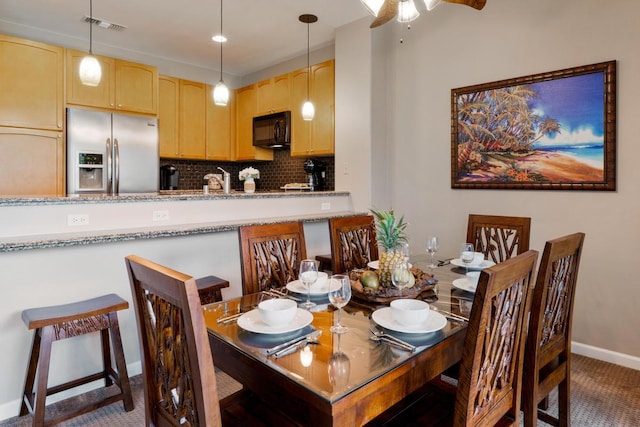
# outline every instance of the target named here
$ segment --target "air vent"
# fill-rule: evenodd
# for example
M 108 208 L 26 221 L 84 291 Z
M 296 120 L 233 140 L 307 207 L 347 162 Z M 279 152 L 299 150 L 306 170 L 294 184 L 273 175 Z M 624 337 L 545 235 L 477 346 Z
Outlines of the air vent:
M 96 25 L 102 28 L 115 31 L 122 31 L 126 29 L 128 27 L 121 25 L 117 24 L 106 21 L 93 17 L 85 16 L 84 18 L 84 22 L 91 23 Z

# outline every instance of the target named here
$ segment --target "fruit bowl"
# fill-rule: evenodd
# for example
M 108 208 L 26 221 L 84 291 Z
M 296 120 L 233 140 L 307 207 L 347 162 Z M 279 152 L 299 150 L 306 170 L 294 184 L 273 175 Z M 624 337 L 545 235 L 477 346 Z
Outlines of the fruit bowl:
M 433 289 L 437 281 L 433 276 L 414 267 L 410 269 L 416 280 L 414 286 L 400 290 L 394 287 L 385 287 L 381 286 L 375 289 L 369 287 L 363 286 L 360 280 L 363 274 L 367 271 L 374 271 L 369 269 L 360 269 L 352 270 L 349 274 L 352 291 L 352 296 L 361 300 L 386 303 L 399 298 L 417 298 L 423 292 Z

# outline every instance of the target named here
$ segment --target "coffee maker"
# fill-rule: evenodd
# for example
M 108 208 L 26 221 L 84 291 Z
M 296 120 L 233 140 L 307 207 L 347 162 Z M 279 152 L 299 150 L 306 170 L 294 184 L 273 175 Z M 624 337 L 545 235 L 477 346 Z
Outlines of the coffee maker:
M 307 159 L 304 164 L 304 169 L 307 174 L 307 181 L 311 191 L 322 191 L 325 189 L 326 165 L 322 161 L 315 159 Z
M 178 190 L 179 170 L 173 165 L 165 165 L 160 168 L 160 190 Z

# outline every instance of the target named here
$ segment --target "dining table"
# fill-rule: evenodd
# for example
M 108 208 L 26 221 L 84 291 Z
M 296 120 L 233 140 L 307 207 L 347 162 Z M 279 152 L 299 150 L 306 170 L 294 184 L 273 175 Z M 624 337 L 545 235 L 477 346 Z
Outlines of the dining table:
M 331 333 L 330 327 L 337 322 L 338 311 L 330 303 L 326 293 L 318 292 L 310 297 L 317 305 L 309 310 L 300 310 L 291 324 L 284 327 L 272 328 L 261 322 L 256 307 L 262 300 L 278 297 L 273 291 L 261 292 L 202 306 L 215 366 L 232 377 L 263 401 L 278 407 L 302 425 L 315 426 L 359 426 L 365 424 L 461 360 L 468 318 L 475 295 L 461 283 L 466 280 L 465 269 L 445 261 L 431 271 L 427 256 L 415 256 L 410 260 L 415 267 L 427 272 L 432 271 L 436 284 L 417 296 L 430 304 L 428 321 L 416 327 L 407 327 L 397 324 L 389 314 L 389 302 L 379 302 L 353 296 L 342 310 L 341 323 L 349 329 L 343 334 Z M 291 292 L 290 287 L 278 291 L 301 302 L 307 298 L 304 293 Z M 302 340 L 278 353 L 277 348 L 297 340 Z M 375 336 L 374 332 L 392 335 L 385 339 Z M 395 342 L 398 338 L 409 347 Z

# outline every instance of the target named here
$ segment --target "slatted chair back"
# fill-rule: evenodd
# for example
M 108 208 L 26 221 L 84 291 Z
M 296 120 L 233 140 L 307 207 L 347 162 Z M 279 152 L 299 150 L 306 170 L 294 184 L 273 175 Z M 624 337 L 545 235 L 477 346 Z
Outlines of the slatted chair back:
M 521 254 L 529 250 L 529 242 L 531 218 L 526 217 L 499 216 L 470 214 L 468 218 L 467 237 L 467 242 L 474 244 L 475 251 L 484 253 L 486 259 L 490 260 L 496 263 L 502 262 L 516 255 Z
M 177 426 L 181 424 L 195 426 L 221 426 L 221 419 L 214 366 L 195 280 L 191 277 L 131 254 L 125 260 L 130 282 L 138 327 L 144 383 L 145 417 L 147 426 Z
M 297 279 L 301 260 L 306 259 L 306 246 L 302 222 L 288 222 L 284 223 L 246 226 L 239 227 L 240 255 L 242 274 L 242 284 L 243 294 L 249 294 L 273 288 L 283 287 L 289 282 Z
M 579 267 L 585 235 L 584 233 L 575 233 L 546 242 L 537 277 L 536 285 L 533 296 L 530 322 L 525 354 L 523 397 L 523 406 L 525 426 L 535 426 L 537 417 L 552 425 L 568 426 L 570 422 L 570 371 L 571 337 L 573 305 Z M 538 404 L 545 399 L 557 385 L 559 401 L 557 419 L 544 412 L 538 410 Z
M 482 271 L 470 315 L 460 367 L 454 414 L 453 426 L 493 426 L 515 414 L 515 420 L 507 425 L 517 426 L 520 407 L 520 393 L 521 389 L 524 345 L 526 337 L 526 322 L 529 311 L 533 277 L 538 252 L 531 250 Z
M 366 268 L 368 262 L 378 259 L 378 249 L 376 239 L 374 217 L 370 215 L 357 216 L 334 218 L 329 219 L 329 223 L 333 272 L 335 274 L 347 272 L 356 268 Z

